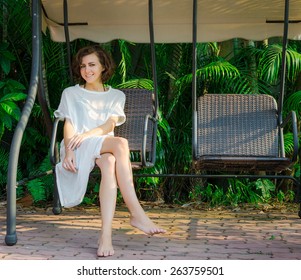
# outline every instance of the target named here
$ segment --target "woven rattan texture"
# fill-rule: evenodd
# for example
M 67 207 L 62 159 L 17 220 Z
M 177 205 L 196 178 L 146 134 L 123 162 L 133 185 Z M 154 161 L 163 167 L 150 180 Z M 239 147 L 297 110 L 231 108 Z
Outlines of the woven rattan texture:
M 198 127 L 197 131 L 198 145 L 198 156 L 209 155 L 246 156 L 278 157 L 278 140 L 277 117 L 277 105 L 275 101 L 271 96 L 265 95 L 249 95 L 227 94 L 207 94 L 198 98 Z
M 279 172 L 289 167 L 292 163 L 289 158 L 280 158 L 278 151 L 278 141 L 279 133 L 277 125 L 277 104 L 273 97 L 266 95 L 245 95 L 223 94 L 208 94 L 198 99 L 198 116 L 196 158 L 194 160 L 194 166 L 199 170 L 230 171 L 264 171 Z
M 142 147 L 142 143 L 144 130 L 145 116 L 148 114 L 152 116 L 154 115 L 154 109 L 153 92 L 148 90 L 142 89 L 122 89 L 126 96 L 125 111 L 126 116 L 127 120 L 124 124 L 115 128 L 115 136 L 123 137 L 127 139 L 129 143 L 129 147 L 131 151 L 141 151 Z M 152 143 L 152 139 L 153 125 L 152 121 L 149 121 L 148 128 L 148 133 L 146 149 L 147 151 L 151 151 Z

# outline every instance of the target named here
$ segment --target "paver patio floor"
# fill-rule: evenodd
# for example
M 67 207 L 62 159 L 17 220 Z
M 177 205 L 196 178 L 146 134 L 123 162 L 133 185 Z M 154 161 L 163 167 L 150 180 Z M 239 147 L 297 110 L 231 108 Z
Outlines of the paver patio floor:
M 122 206 L 117 207 L 113 225 L 113 239 L 115 255 L 108 259 L 139 260 L 202 260 L 272 260 L 301 260 L 301 220 L 296 212 L 291 211 L 271 210 L 267 211 L 235 209 L 229 210 L 201 210 L 189 208 L 171 207 L 153 207 L 145 204 L 144 207 L 149 216 L 158 224 L 168 230 L 166 234 L 153 236 L 148 236 L 129 225 L 129 214 L 126 208 Z M 17 215 L 17 229 L 18 243 L 13 246 L 7 246 L 4 241 L 6 232 L 6 218 L 5 209 L 2 205 L 0 209 L 0 260 L 75 260 L 96 260 L 97 241 L 101 225 L 99 210 L 95 207 L 65 209 L 61 215 L 53 215 L 50 209 L 26 209 L 18 208 Z

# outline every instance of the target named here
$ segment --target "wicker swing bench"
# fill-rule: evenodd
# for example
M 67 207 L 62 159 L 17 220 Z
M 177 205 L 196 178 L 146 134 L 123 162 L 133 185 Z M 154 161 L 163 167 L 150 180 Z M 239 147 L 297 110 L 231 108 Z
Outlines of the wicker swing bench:
M 126 101 L 124 110 L 127 120 L 124 124 L 115 128 L 115 136 L 123 137 L 127 139 L 129 144 L 129 148 L 132 153 L 138 154 L 138 161 L 131 161 L 132 167 L 134 169 L 140 169 L 144 167 L 150 167 L 154 166 L 156 157 L 156 149 L 157 127 L 156 109 L 154 92 L 146 89 L 122 89 L 126 96 Z
M 131 160 L 132 169 L 137 170 L 137 169 L 153 167 L 155 163 L 156 157 L 157 122 L 158 101 L 156 63 L 154 35 L 153 18 L 153 6 L 152 1 L 149 1 L 149 8 L 148 12 L 149 20 L 149 34 L 151 55 L 153 82 L 154 85 L 152 90 L 137 88 L 130 88 L 120 89 L 125 93 L 126 98 L 124 111 L 127 119 L 125 123 L 115 128 L 114 135 L 128 139 L 129 148 L 130 152 L 133 157 Z M 57 135 L 58 125 L 60 121 L 64 121 L 65 120 L 57 117 L 54 121 L 50 146 L 50 160 L 53 166 L 54 180 L 54 188 L 53 211 L 54 214 L 60 214 L 62 209 L 60 204 L 55 175 L 55 166 L 60 159 L 59 158 Z M 65 37 L 68 48 L 70 51 L 70 45 L 68 25 L 68 20 L 65 16 L 64 20 L 66 28 L 65 31 Z M 66 1 L 64 7 L 66 16 L 67 13 L 68 7 Z M 69 61 L 70 72 L 72 75 L 71 64 Z
M 276 101 L 272 96 L 256 94 L 251 95 L 239 94 L 207 94 L 198 98 L 194 115 L 193 144 L 193 168 L 199 177 L 208 178 L 244 178 L 257 179 L 261 178 L 272 179 L 284 179 L 291 180 L 297 188 L 296 197 L 300 204 L 301 186 L 300 178 L 285 174 L 294 164 L 297 160 L 298 156 L 298 141 L 297 120 L 295 112 L 291 111 L 284 121 L 279 122 L 279 113 Z M 286 155 L 284 148 L 283 128 L 290 125 L 293 137 L 293 150 L 290 155 Z M 297 215 L 301 218 L 301 204 Z
M 278 124 L 278 113 L 276 100 L 272 96 L 256 94 L 207 94 L 198 98 L 197 103 L 197 120 L 194 164 L 196 169 L 203 170 L 226 171 L 261 171 L 280 172 L 292 166 L 297 159 L 298 149 L 297 121 L 295 112 L 291 112 L 283 123 Z M 291 122 L 294 142 L 294 149 L 293 154 L 289 157 L 285 155 L 284 151 L 283 134 L 282 129 Z
M 127 120 L 124 124 L 115 128 L 115 136 L 123 137 L 127 139 L 129 144 L 129 148 L 132 153 L 136 153 L 137 160 L 131 162 L 133 169 L 139 169 L 145 167 L 152 167 L 155 163 L 157 123 L 153 91 L 142 89 L 138 89 L 122 89 L 126 96 L 125 108 L 124 109 Z M 50 157 L 53 167 L 59 161 L 57 147 L 58 142 L 57 137 L 58 126 L 60 121 L 65 121 L 61 118 L 55 118 L 54 123 L 50 147 Z
M 193 0 L 193 58 L 192 105 L 193 109 L 192 146 L 193 169 L 200 173 L 199 177 L 211 178 L 215 177 L 234 178 L 284 178 L 292 180 L 297 187 L 297 198 L 300 199 L 301 191 L 301 184 L 300 180 L 291 175 L 284 175 L 280 173 L 289 169 L 298 160 L 298 137 L 296 113 L 292 110 L 283 121 L 283 104 L 285 88 L 286 54 L 288 36 L 289 10 L 288 0 L 285 2 L 282 59 L 282 68 L 280 80 L 280 92 L 277 102 L 272 96 L 264 94 L 205 94 L 197 97 L 197 77 L 196 73 L 197 63 L 197 0 Z M 293 151 L 291 155 L 285 155 L 283 128 L 290 124 L 293 137 Z M 300 203 L 299 217 L 301 218 L 301 205 Z
M 126 116 L 126 122 L 122 125 L 115 128 L 114 135 L 128 139 L 129 148 L 132 155 L 134 155 L 131 164 L 133 169 L 138 169 L 152 167 L 154 166 L 156 158 L 157 117 L 158 107 L 158 90 L 156 66 L 155 44 L 154 37 L 153 8 L 153 2 L 149 0 L 148 7 L 149 33 L 153 82 L 153 90 L 149 90 L 140 88 L 126 88 L 120 89 L 125 93 L 126 99 L 124 111 Z M 58 123 L 64 119 L 54 119 L 50 148 L 50 159 L 53 166 L 59 161 L 56 136 L 57 136 Z M 68 50 L 70 51 L 70 44 L 68 20 L 67 14 L 68 9 L 67 0 L 64 3 L 64 14 L 65 38 Z M 69 54 L 69 68 L 70 78 L 72 82 L 71 58 Z M 58 201 L 58 197 L 53 200 Z

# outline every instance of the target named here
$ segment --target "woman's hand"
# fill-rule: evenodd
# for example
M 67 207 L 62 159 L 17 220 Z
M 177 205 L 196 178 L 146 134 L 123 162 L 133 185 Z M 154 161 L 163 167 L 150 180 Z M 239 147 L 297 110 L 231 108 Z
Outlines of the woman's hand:
M 83 133 L 81 134 L 75 134 L 69 141 L 68 146 L 67 144 L 67 149 L 69 149 L 73 151 L 80 146 L 83 141 L 89 137 L 88 134 L 89 133 Z
M 111 116 L 105 123 L 95 128 L 80 134 L 74 134 L 75 132 L 73 126 L 68 118 L 65 122 L 64 131 L 65 144 L 67 149 L 69 149 L 73 151 L 79 147 L 85 139 L 95 136 L 100 136 L 105 135 L 113 131 L 115 127 L 118 120 L 118 117 L 114 116 Z
M 62 165 L 65 169 L 71 172 L 77 173 L 76 160 L 74 151 L 67 148 L 66 150 L 66 154 L 64 159 Z

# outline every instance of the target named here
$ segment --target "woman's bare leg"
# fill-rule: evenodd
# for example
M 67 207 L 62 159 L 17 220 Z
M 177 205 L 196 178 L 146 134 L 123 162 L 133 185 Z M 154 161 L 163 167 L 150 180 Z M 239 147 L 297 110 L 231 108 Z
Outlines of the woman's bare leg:
M 101 158 L 97 159 L 96 163 L 101 170 L 101 179 L 99 195 L 101 212 L 102 224 L 102 230 L 99 239 L 97 254 L 99 257 L 103 257 L 112 256 L 114 253 L 112 242 L 112 223 L 114 215 L 116 203 L 117 187 L 115 171 L 115 158 L 112 154 L 106 153 L 101 156 Z
M 102 146 L 101 153 L 111 153 L 115 156 L 116 162 L 116 172 L 117 182 L 124 200 L 128 208 L 131 215 L 131 225 L 137 228 L 150 235 L 162 233 L 166 232 L 165 230 L 155 225 L 148 217 L 145 213 L 138 200 L 135 190 L 133 181 L 132 170 L 130 163 L 129 156 L 129 152 L 128 143 L 126 139 L 118 137 L 107 137 L 104 141 Z

